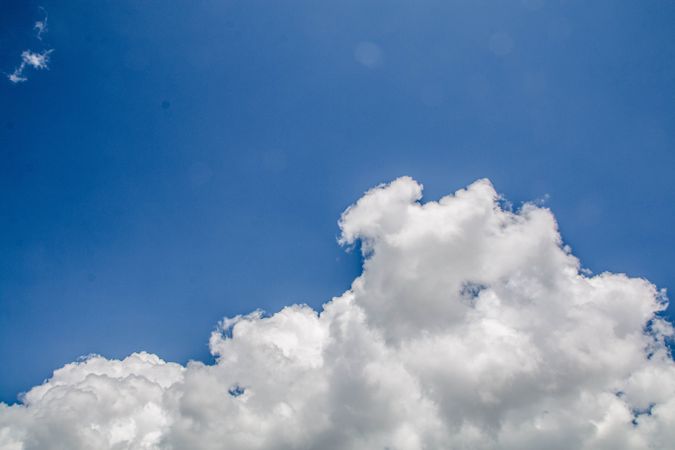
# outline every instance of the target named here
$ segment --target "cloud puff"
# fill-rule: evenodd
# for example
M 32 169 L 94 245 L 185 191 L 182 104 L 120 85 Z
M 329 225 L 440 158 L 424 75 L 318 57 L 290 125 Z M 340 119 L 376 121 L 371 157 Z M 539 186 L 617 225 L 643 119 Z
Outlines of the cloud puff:
M 8 76 L 9 80 L 14 83 L 24 82 L 28 78 L 23 74 L 27 68 L 32 68 L 38 70 L 48 69 L 49 55 L 54 51 L 50 49 L 38 53 L 27 50 L 23 51 L 21 55 L 22 61 L 20 65 L 10 74 Z
M 37 39 L 42 40 L 42 35 L 48 31 L 48 15 L 45 9 L 41 7 L 42 8 L 40 8 L 45 15 L 44 19 L 36 21 L 33 28 L 35 30 Z
M 38 70 L 48 69 L 49 55 L 53 52 L 53 48 L 39 52 L 34 52 L 31 50 L 26 50 L 22 52 L 20 65 L 16 67 L 12 73 L 7 74 L 7 78 L 14 84 L 24 82 L 28 79 L 25 75 L 25 71 L 30 68 Z M 46 10 L 42 7 L 40 8 L 45 15 L 45 19 L 36 21 L 33 28 L 36 33 L 36 38 L 41 41 L 43 36 L 48 30 L 48 16 Z
M 186 366 L 165 362 L 150 353 L 136 353 L 120 361 L 93 356 L 55 371 L 50 379 L 26 393 L 21 405 L 0 405 L 0 449 L 223 449 L 353 449 L 374 448 L 405 449 L 671 449 L 675 440 L 675 365 L 663 341 L 674 334 L 671 325 L 656 315 L 665 308 L 665 295 L 646 280 L 608 273 L 591 276 L 580 270 L 579 262 L 562 243 L 553 215 L 546 209 L 529 203 L 516 212 L 505 209 L 491 184 L 485 179 L 436 202 L 420 203 L 422 186 L 406 176 L 370 191 L 340 217 L 341 242 L 347 246 L 360 240 L 365 258 L 363 272 L 343 295 L 325 304 L 320 313 L 305 305 L 292 305 L 269 317 L 259 312 L 224 320 L 209 340 L 216 364 L 192 362 Z

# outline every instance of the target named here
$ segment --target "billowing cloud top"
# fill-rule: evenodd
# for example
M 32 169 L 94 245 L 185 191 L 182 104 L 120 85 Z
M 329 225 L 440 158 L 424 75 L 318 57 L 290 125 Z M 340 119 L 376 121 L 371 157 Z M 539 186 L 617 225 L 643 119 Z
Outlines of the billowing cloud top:
M 225 320 L 210 339 L 210 348 L 217 361 L 213 366 L 194 361 L 184 367 L 141 352 L 120 361 L 94 356 L 58 369 L 49 380 L 25 394 L 22 405 L 0 405 L 0 448 L 5 449 L 450 449 L 675 449 L 675 365 L 663 341 L 674 333 L 670 324 L 655 315 L 665 308 L 665 295 L 647 281 L 616 274 L 586 275 L 561 241 L 553 215 L 548 209 L 526 204 L 518 213 L 503 209 L 492 185 L 484 179 L 437 202 L 420 203 L 422 187 L 406 176 L 368 192 L 340 218 L 342 244 L 361 242 L 365 257 L 363 273 L 343 295 L 327 303 L 319 313 L 303 305 L 290 306 L 267 318 L 259 312 Z

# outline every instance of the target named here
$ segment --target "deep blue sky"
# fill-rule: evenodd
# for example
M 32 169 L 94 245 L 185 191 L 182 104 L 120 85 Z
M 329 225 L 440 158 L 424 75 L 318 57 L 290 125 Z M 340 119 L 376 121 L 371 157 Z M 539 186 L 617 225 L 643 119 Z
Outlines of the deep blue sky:
M 358 255 L 345 253 L 336 243 L 338 215 L 366 189 L 405 174 L 423 182 L 427 199 L 434 199 L 485 176 L 513 202 L 548 197 L 565 239 L 587 268 L 646 277 L 660 287 L 674 288 L 675 208 L 675 2 L 669 1 L 315 1 L 196 0 L 0 1 L 0 71 L 10 74 L 19 63 L 22 50 L 53 49 L 49 70 L 25 72 L 29 80 L 19 85 L 0 79 L 0 400 L 9 401 L 62 365 L 92 351 L 116 358 L 141 349 L 178 362 L 206 358 L 208 334 L 220 318 L 260 308 L 272 311 L 295 301 L 317 306 L 345 290 L 359 269 Z M 32 24 L 44 17 L 41 6 L 48 12 L 48 28 L 42 42 L 36 39 Z

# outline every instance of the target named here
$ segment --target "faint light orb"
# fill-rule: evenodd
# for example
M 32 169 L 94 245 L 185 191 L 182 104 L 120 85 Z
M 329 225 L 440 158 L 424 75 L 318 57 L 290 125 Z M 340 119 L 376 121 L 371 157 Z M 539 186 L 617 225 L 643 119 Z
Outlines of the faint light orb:
M 489 97 L 491 90 L 491 84 L 487 77 L 483 74 L 473 74 L 468 80 L 466 84 L 466 88 L 467 92 L 473 99 L 478 101 L 482 101 Z
M 549 24 L 548 30 L 548 34 L 551 40 L 558 42 L 562 42 L 566 40 L 571 36 L 572 32 L 572 28 L 570 22 L 563 18 L 559 18 Z
M 521 0 L 521 4 L 527 9 L 534 11 L 535 10 L 541 9 L 544 5 L 544 0 Z
M 287 166 L 287 159 L 286 154 L 283 150 L 276 149 L 265 151 L 262 155 L 262 163 L 264 168 L 270 171 L 275 172 L 281 172 L 285 170 Z
M 189 177 L 190 181 L 193 186 L 201 186 L 209 182 L 213 174 L 209 166 L 202 162 L 195 162 L 190 166 L 189 171 Z
M 370 42 L 361 42 L 355 47 L 354 56 L 357 62 L 370 69 L 374 69 L 381 66 L 383 64 L 384 58 L 383 51 L 377 44 Z
M 546 91 L 547 87 L 547 80 L 545 74 L 538 72 L 527 72 L 523 77 L 523 86 L 525 91 L 531 94 L 536 95 L 541 95 Z
M 438 85 L 427 85 L 422 88 L 420 96 L 422 103 L 426 105 L 431 107 L 438 106 L 444 103 L 446 98 L 445 90 L 442 86 Z
M 509 34 L 500 32 L 492 35 L 489 40 L 489 48 L 492 53 L 496 55 L 501 57 L 506 56 L 512 52 L 514 48 L 515 44 L 513 38 Z

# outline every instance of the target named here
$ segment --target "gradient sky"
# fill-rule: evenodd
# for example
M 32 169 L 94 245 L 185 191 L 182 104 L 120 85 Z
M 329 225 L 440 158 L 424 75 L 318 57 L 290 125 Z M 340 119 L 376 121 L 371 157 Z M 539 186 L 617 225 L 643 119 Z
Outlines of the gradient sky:
M 178 362 L 208 358 L 207 335 L 220 318 L 261 308 L 271 312 L 295 302 L 318 306 L 346 289 L 360 270 L 358 252 L 347 253 L 336 243 L 338 215 L 369 187 L 409 174 L 425 185 L 425 197 L 432 200 L 485 176 L 515 205 L 527 200 L 541 200 L 555 212 L 565 241 L 588 269 L 641 275 L 662 288 L 674 288 L 675 210 L 675 3 L 671 1 L 372 1 L 180 1 L 131 0 L 66 2 L 3 0 L 0 4 L 0 289 L 0 401 L 14 401 L 17 394 L 49 376 L 52 370 L 89 352 L 117 358 L 142 349 Z M 7 78 L 21 63 L 21 52 L 52 50 L 48 70 L 25 69 L 26 82 L 12 83 Z M 33 25 L 46 16 L 48 27 L 39 41 Z

